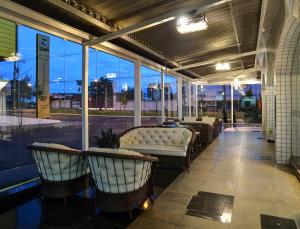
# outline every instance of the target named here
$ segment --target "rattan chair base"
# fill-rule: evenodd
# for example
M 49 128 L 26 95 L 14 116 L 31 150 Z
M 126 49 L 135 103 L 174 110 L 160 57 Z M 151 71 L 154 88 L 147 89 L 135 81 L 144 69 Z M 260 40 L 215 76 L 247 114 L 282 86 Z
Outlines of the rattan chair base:
M 52 198 L 61 198 L 71 196 L 89 187 L 89 182 L 90 176 L 91 175 L 87 174 L 78 178 L 70 180 L 62 181 L 55 181 L 41 180 L 41 191 L 44 196 Z
M 96 193 L 95 205 L 101 209 L 101 210 L 109 212 L 124 212 L 133 210 L 133 209 L 141 207 L 145 201 L 153 195 L 153 188 L 152 179 L 148 179 L 150 180 L 144 185 L 140 188 L 131 192 L 121 193 L 110 193 L 104 192 L 97 190 Z

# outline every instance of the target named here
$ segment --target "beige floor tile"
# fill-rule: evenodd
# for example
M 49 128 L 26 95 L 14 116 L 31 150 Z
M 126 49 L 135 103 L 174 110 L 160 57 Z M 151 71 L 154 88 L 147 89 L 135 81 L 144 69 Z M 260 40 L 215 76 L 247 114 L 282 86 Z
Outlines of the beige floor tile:
M 294 219 L 295 220 L 298 227 L 299 229 L 300 225 L 300 211 L 299 204 L 298 202 L 298 206 L 294 206 L 290 204 L 285 204 L 287 203 L 280 202 L 275 204 L 276 206 L 277 215 L 284 218 Z
M 260 228 L 260 214 L 277 214 L 276 209 L 275 203 L 266 201 L 256 200 L 240 197 L 235 197 L 231 227 L 229 228 Z
M 150 218 L 146 218 L 146 217 L 141 216 L 133 222 L 133 223 L 129 225 L 128 229 L 178 229 L 178 225 L 168 222 L 166 222 L 162 220 L 154 220 Z
M 237 185 L 236 192 L 236 196 L 241 197 L 257 200 L 269 201 L 274 202 L 275 200 L 273 191 L 272 186 L 271 186 L 267 184 L 254 185 L 250 184 L 251 185 L 239 183 Z
M 151 210 L 144 213 L 136 219 L 130 228 L 185 228 L 216 229 L 220 228 L 241 229 L 253 229 L 260 228 L 260 214 L 265 214 L 295 219 L 300 226 L 300 184 L 288 167 L 276 166 L 270 161 L 256 160 L 259 154 L 274 156 L 274 144 L 261 140 L 257 140 L 257 133 L 230 133 L 226 132 L 212 142 L 194 161 L 190 169 L 190 173 L 184 172 L 159 196 Z M 223 224 L 218 222 L 185 215 L 186 211 L 186 207 L 191 197 L 199 191 L 204 191 L 231 195 L 235 196 L 232 220 L 231 224 Z
M 169 222 L 174 224 L 178 224 L 182 218 L 186 211 L 186 208 L 187 204 L 179 203 L 181 202 L 168 201 L 157 199 L 152 207 L 148 210 L 142 213 L 143 218 L 144 217 L 153 219 L 153 221 L 160 220 L 165 222 Z
M 217 221 L 205 219 L 197 217 L 186 215 L 182 218 L 182 220 L 179 226 L 180 228 L 184 228 L 189 229 L 187 228 L 196 229 L 227 229 L 229 228 L 229 224 L 225 224 Z

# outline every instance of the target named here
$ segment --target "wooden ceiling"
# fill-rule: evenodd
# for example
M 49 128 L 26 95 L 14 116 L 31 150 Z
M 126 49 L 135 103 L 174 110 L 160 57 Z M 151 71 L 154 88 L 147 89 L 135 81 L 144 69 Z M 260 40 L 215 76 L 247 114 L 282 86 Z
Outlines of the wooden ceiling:
M 262 0 L 232 0 L 231 2 L 220 5 L 205 12 L 208 20 L 208 30 L 185 34 L 181 34 L 176 31 L 176 20 L 170 21 L 138 32 L 133 35 L 150 44 L 157 49 L 176 62 L 182 65 L 190 64 L 208 60 L 256 50 L 256 46 L 258 33 Z M 123 28 L 140 23 L 148 19 L 156 17 L 165 13 L 172 12 L 188 6 L 193 6 L 204 0 L 100 0 L 75 0 L 80 4 L 82 4 L 98 13 L 111 22 L 118 25 Z M 73 15 L 55 7 L 46 0 L 34 1 L 17 0 L 13 1 L 19 3 L 83 30 L 87 30 L 92 34 L 99 36 L 104 32 L 97 29 Z M 249 56 L 229 61 L 233 70 L 252 68 L 255 63 L 255 56 Z M 149 53 L 123 41 L 118 39 L 111 41 L 139 54 L 163 64 L 164 60 L 159 60 L 151 57 Z M 188 70 L 200 77 L 216 73 L 214 65 L 208 65 L 199 67 Z

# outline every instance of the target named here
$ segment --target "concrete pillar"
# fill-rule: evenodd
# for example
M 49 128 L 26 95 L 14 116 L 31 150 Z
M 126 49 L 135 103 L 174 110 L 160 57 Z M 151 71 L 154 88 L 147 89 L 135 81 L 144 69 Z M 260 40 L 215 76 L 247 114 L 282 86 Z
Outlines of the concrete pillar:
M 88 116 L 88 59 L 89 55 L 88 50 L 89 52 L 89 46 L 83 45 L 82 46 L 82 150 L 87 150 L 89 147 L 89 128 L 88 123 L 89 125 Z
M 134 126 L 141 126 L 141 105 L 142 101 L 141 100 L 141 70 L 140 72 L 141 66 L 141 62 L 142 61 L 138 60 L 134 63 Z
M 164 89 L 164 77 L 165 73 L 162 71 L 161 72 L 161 122 L 162 124 L 165 120 L 165 104 Z
M 181 120 L 183 116 L 182 113 L 183 115 L 182 108 L 182 80 L 181 78 L 177 78 L 177 95 L 178 111 L 178 119 Z

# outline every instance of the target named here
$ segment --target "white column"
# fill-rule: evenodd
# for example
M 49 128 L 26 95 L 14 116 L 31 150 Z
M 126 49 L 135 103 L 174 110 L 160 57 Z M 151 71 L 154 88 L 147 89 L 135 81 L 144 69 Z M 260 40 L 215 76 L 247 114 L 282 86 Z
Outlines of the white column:
M 162 70 L 161 72 L 161 122 L 162 124 L 165 120 L 165 105 L 164 90 L 164 74 Z
M 87 150 L 89 147 L 89 128 L 88 123 L 89 125 L 88 116 L 88 55 L 89 47 L 85 45 L 82 45 L 82 150 Z
M 234 100 L 234 96 L 233 92 L 234 94 L 233 88 L 233 84 L 231 84 L 231 123 L 233 127 L 234 119 L 233 121 L 234 113 L 234 109 L 233 111 L 234 107 L 234 102 L 233 104 Z
M 188 81 L 188 116 L 191 117 L 192 116 L 191 113 L 191 99 L 192 85 L 190 81 Z
M 181 78 L 177 78 L 177 95 L 178 111 L 178 119 L 181 120 L 182 118 L 182 80 Z
M 170 99 L 171 95 L 171 85 L 168 85 L 168 117 L 171 117 L 171 97 Z
M 196 118 L 198 118 L 198 86 L 196 83 L 195 88 L 196 88 L 195 95 L 195 104 L 196 114 Z
M 138 60 L 134 63 L 134 81 L 135 85 L 134 86 L 134 105 L 135 103 L 134 112 L 134 126 L 141 126 L 141 87 L 141 76 L 140 72 L 141 66 L 141 62 L 142 61 Z

